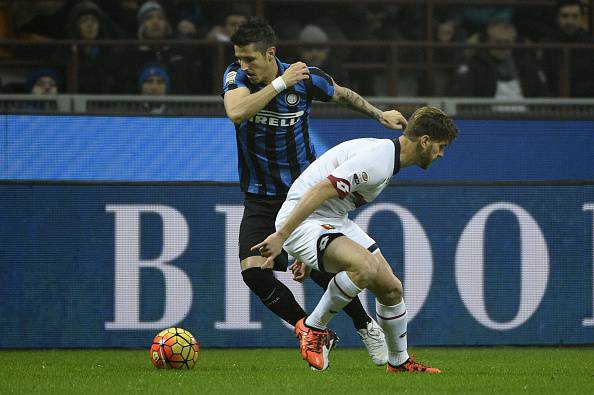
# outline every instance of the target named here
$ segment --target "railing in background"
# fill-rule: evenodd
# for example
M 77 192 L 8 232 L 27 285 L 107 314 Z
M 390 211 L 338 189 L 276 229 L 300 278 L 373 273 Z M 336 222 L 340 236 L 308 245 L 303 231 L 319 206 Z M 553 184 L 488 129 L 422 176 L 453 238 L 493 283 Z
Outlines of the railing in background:
M 62 113 L 164 115 L 225 116 L 223 102 L 220 96 L 180 96 L 176 95 L 162 96 L 116 95 L 71 95 L 41 96 L 21 95 L 0 95 L 0 111 L 6 113 Z M 506 101 L 484 98 L 422 97 L 367 97 L 370 102 L 382 109 L 396 109 L 409 116 L 416 108 L 427 105 L 441 108 L 455 118 L 476 119 L 594 119 L 594 99 L 564 99 L 554 98 L 526 99 L 518 101 Z M 312 113 L 315 117 L 338 118 L 358 118 L 360 114 L 331 103 L 321 103 L 315 102 Z
M 453 75 L 456 64 L 439 63 L 434 60 L 433 51 L 440 49 L 476 50 L 498 48 L 510 48 L 514 50 L 557 50 L 561 52 L 562 62 L 559 85 L 561 97 L 569 97 L 571 52 L 578 50 L 591 50 L 594 57 L 594 44 L 542 43 L 518 43 L 507 45 L 479 43 L 475 44 L 463 43 L 440 43 L 432 41 L 342 41 L 328 43 L 327 46 L 331 49 L 335 48 L 353 50 L 369 48 L 380 49 L 388 53 L 386 62 L 348 62 L 344 64 L 347 71 L 365 71 L 382 73 L 385 78 L 388 96 L 398 96 L 398 77 L 402 70 L 412 70 L 423 71 L 429 94 L 433 89 L 434 72 L 438 70 L 451 70 Z M 211 60 L 211 93 L 218 94 L 221 90 L 222 74 L 226 66 L 225 55 L 230 44 L 201 40 L 158 40 L 150 41 L 128 40 L 94 40 L 91 45 L 96 46 L 137 48 L 141 45 L 179 47 L 194 47 L 203 53 L 206 59 Z M 0 40 L 0 48 L 29 47 L 51 47 L 70 46 L 71 59 L 66 74 L 66 92 L 78 93 L 78 59 L 76 55 L 80 46 L 88 46 L 90 42 L 78 40 L 59 40 L 44 42 L 30 42 L 18 40 Z M 41 60 L 37 63 L 29 60 L 0 61 L 0 69 L 10 69 L 39 66 L 45 64 Z M 424 60 L 412 63 L 400 60 L 399 51 L 414 49 L 424 52 Z M 277 45 L 281 49 L 296 49 L 305 43 L 298 41 L 282 41 Z M 131 74 L 130 78 L 136 81 L 136 76 Z

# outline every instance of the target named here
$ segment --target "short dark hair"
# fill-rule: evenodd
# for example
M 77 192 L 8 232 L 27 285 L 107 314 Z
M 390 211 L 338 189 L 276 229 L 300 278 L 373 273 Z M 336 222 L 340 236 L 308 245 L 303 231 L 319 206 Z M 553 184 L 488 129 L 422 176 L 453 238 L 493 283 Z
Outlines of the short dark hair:
M 254 44 L 260 52 L 265 53 L 267 49 L 276 45 L 277 39 L 275 32 L 270 25 L 264 18 L 258 17 L 248 18 L 248 20 L 241 24 L 236 32 L 232 35 L 231 40 L 232 44 L 241 47 Z
M 424 106 L 416 110 L 410 118 L 404 133 L 407 137 L 414 141 L 424 135 L 429 135 L 433 140 L 450 142 L 458 135 L 458 130 L 454 123 L 444 111 L 435 107 Z

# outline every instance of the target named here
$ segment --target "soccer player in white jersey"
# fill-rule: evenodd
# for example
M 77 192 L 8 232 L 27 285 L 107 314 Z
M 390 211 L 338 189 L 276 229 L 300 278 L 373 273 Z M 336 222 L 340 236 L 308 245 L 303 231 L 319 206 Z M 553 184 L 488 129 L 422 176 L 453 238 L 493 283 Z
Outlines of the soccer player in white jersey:
M 320 370 L 326 369 L 329 363 L 328 356 L 334 344 L 326 326 L 332 317 L 364 289 L 369 289 L 376 297 L 377 320 L 384 331 L 388 347 L 388 372 L 413 372 L 442 373 L 439 369 L 416 362 L 407 354 L 407 317 L 401 282 L 395 275 L 373 239 L 348 218 L 348 213 L 363 204 L 373 201 L 388 184 L 390 179 L 402 168 L 413 165 L 426 169 L 435 160 L 443 156 L 445 147 L 456 137 L 458 130 L 447 114 L 437 108 L 423 107 L 413 113 L 402 136 L 394 140 L 366 138 L 347 141 L 327 151 L 309 166 L 292 185 L 276 220 L 277 231 L 252 248 L 267 258 L 263 268 L 270 267 L 283 248 L 300 262 L 292 269 L 296 279 L 301 279 L 313 269 L 336 274 L 313 312 L 294 327 L 300 343 L 302 357 L 313 367 Z

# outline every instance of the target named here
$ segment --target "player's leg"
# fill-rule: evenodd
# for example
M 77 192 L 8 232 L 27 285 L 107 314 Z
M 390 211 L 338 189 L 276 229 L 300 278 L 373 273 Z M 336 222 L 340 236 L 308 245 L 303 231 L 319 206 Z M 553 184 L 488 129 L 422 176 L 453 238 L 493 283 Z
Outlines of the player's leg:
M 388 350 L 383 330 L 380 325 L 367 314 L 358 296 L 344 307 L 343 311 L 350 316 L 357 332 L 368 352 L 374 364 L 381 366 L 386 364 L 388 360 Z M 326 290 L 334 275 L 330 273 L 323 273 L 317 270 L 312 270 L 310 276 L 314 282 L 315 282 Z
M 306 319 L 306 324 L 319 329 L 325 329 L 328 323 L 337 312 L 341 310 L 356 297 L 363 289 L 368 287 L 369 283 L 368 279 L 377 268 L 379 264 L 375 258 L 367 249 L 340 233 L 321 235 L 318 245 L 323 244 L 324 248 L 319 251 L 317 258 L 317 267 L 324 272 L 336 273 L 316 307 Z
M 241 264 L 242 275 L 244 282 L 259 298 L 265 306 L 282 319 L 294 326 L 298 320 L 306 316 L 302 307 L 298 304 L 289 288 L 275 277 L 270 269 L 265 270 L 259 269 L 265 260 L 257 251 L 250 251 L 251 247 L 265 239 L 269 235 L 275 231 L 274 222 L 282 202 L 270 201 L 251 198 L 244 202 L 245 207 L 239 234 L 239 252 Z M 275 261 L 275 270 L 286 270 L 287 264 L 287 256 L 284 252 Z
M 249 257 L 241 261 L 242 275 L 245 284 L 255 293 L 265 306 L 278 316 L 290 324 L 294 326 L 298 320 L 302 318 L 306 315 L 302 307 L 298 304 L 289 288 L 275 277 L 271 269 L 262 270 L 260 267 L 266 260 L 261 257 Z
M 390 266 L 379 250 L 375 255 L 380 265 L 377 277 L 379 281 L 386 278 L 392 277 L 396 279 L 398 285 L 396 291 L 399 300 L 392 300 L 392 304 L 385 304 L 376 299 L 376 309 L 377 319 L 384 331 L 388 347 L 388 363 L 387 370 L 390 372 L 413 372 L 442 373 L 439 369 L 427 366 L 414 361 L 414 359 L 408 355 L 407 348 L 407 327 L 408 319 L 406 307 L 403 298 L 403 290 L 401 282 L 394 274 Z
M 357 297 L 344 307 L 343 311 L 352 319 L 354 327 L 358 330 L 367 328 L 368 324 L 371 323 L 372 319 L 367 313 L 363 307 L 359 298 Z M 332 279 L 334 275 L 330 273 L 323 273 L 313 269 L 309 276 L 313 281 L 325 290 Z
M 401 282 L 393 273 L 389 265 L 381 253 L 372 254 L 357 243 L 343 236 L 335 239 L 326 246 L 322 262 L 324 270 L 337 273 L 320 301 L 312 313 L 306 320 L 306 324 L 323 329 L 335 314 L 363 289 L 367 288 L 376 295 L 376 301 L 378 320 L 385 333 L 389 354 L 389 360 L 388 371 L 419 371 L 431 373 L 440 373 L 439 369 L 431 368 L 415 362 L 407 355 L 407 320 L 406 309 L 402 297 L 403 291 Z
M 308 219 L 301 224 L 291 235 L 285 243 L 284 248 L 293 256 L 304 264 L 310 267 L 317 269 L 317 257 L 319 253 L 320 242 L 324 247 L 330 238 L 338 237 L 342 234 L 328 234 L 324 224 L 316 220 Z M 325 328 L 321 329 L 310 326 L 305 323 L 305 319 L 300 319 L 295 326 L 295 332 L 300 344 L 300 351 L 303 359 L 307 361 L 311 367 L 320 370 L 328 369 L 329 363 L 328 355 L 337 341 L 336 335 L 331 331 Z M 281 210 L 277 222 L 283 222 L 282 218 L 283 210 Z

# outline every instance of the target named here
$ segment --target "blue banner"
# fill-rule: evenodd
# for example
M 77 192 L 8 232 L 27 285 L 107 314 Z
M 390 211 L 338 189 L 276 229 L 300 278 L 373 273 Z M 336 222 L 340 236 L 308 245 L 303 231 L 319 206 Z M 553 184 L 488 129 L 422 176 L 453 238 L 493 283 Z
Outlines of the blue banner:
M 235 132 L 232 123 L 227 118 L 185 117 L 153 117 L 66 115 L 0 115 L 0 179 L 33 180 L 37 179 L 64 180 L 179 181 L 183 180 L 204 181 L 237 182 L 237 161 Z M 437 161 L 428 173 L 415 168 L 398 178 L 406 180 L 440 180 L 455 181 L 478 180 L 514 181 L 527 180 L 594 180 L 594 121 L 480 121 L 458 120 L 460 133 L 453 145 L 446 150 L 446 160 Z M 376 122 L 368 119 L 323 119 L 313 118 L 310 123 L 310 133 L 318 154 L 343 141 L 361 137 L 393 138 L 400 133 L 384 128 Z
M 205 347 L 298 346 L 291 330 L 256 300 L 241 280 L 237 252 L 237 237 L 242 211 L 242 196 L 235 186 L 163 185 L 18 185 L 0 184 L 0 323 L 2 348 L 43 347 L 145 347 L 160 328 L 177 325 L 189 329 Z M 404 284 L 409 318 L 409 337 L 411 345 L 572 344 L 594 343 L 593 271 L 594 261 L 594 185 L 570 186 L 390 186 L 376 201 L 358 210 L 353 217 L 376 241 Z M 322 293 L 309 279 L 304 285 L 291 281 L 288 272 L 280 275 L 310 312 Z M 342 312 L 332 322 L 345 347 L 361 345 L 351 323 Z M 365 292 L 361 295 L 369 312 L 374 312 L 374 296 Z

